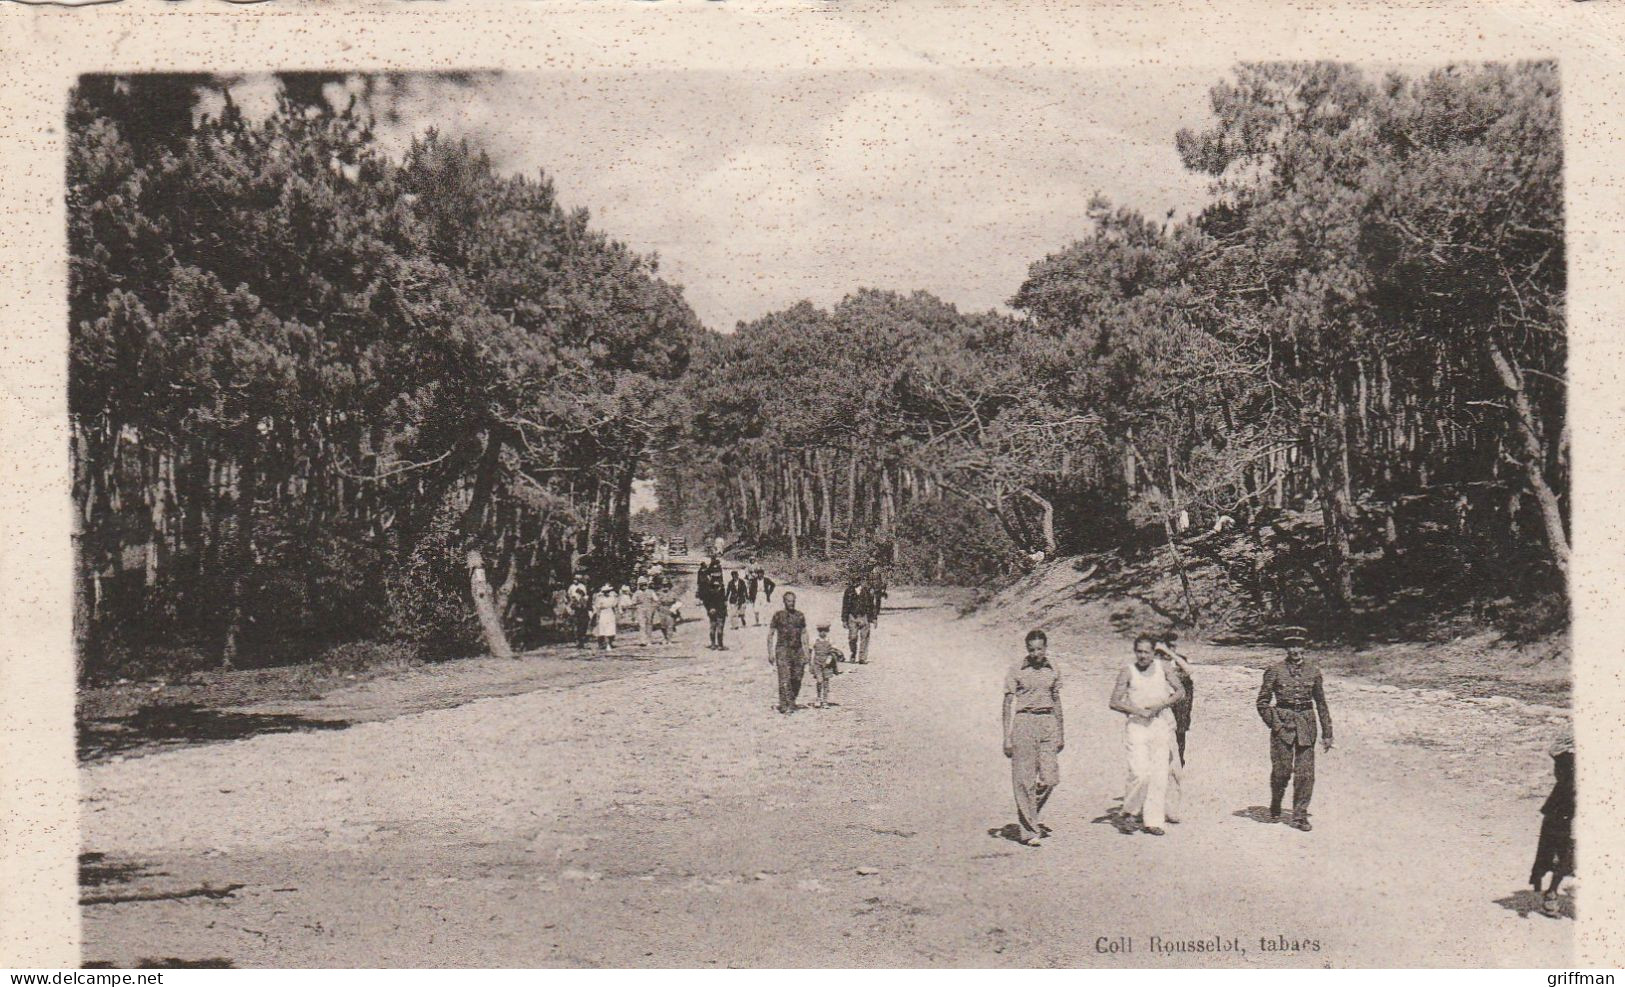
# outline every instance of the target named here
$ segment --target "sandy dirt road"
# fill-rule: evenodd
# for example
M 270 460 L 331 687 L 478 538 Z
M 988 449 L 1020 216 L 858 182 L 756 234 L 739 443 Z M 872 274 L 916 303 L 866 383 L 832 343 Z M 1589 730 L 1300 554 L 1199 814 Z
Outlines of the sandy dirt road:
M 1116 634 L 1051 642 L 1066 681 L 1068 744 L 1049 816 L 1056 835 L 1035 851 L 999 835 L 1014 813 L 998 730 L 1002 674 L 1020 652 L 1020 629 L 959 620 L 929 597 L 896 593 L 877 630 L 874 661 L 834 680 L 834 708 L 776 716 L 762 628 L 730 633 L 731 652 L 704 651 L 702 623 L 684 625 L 682 656 L 608 679 L 493 698 L 335 730 L 269 735 L 92 766 L 83 771 L 85 850 L 99 854 L 84 910 L 84 960 L 94 963 L 213 962 L 247 966 L 1562 966 L 1572 963 L 1574 922 L 1518 914 L 1547 771 L 1538 740 L 1552 729 L 1541 710 L 1442 702 L 1439 697 L 1331 681 L 1340 747 L 1322 757 L 1311 835 L 1257 820 L 1267 796 L 1267 737 L 1251 706 L 1258 678 L 1245 667 L 1200 668 L 1183 821 L 1164 838 L 1123 834 L 1103 818 L 1123 786 L 1122 719 L 1105 708 L 1112 677 L 1129 649 Z M 802 603 L 818 619 L 837 614 L 835 595 L 810 589 Z

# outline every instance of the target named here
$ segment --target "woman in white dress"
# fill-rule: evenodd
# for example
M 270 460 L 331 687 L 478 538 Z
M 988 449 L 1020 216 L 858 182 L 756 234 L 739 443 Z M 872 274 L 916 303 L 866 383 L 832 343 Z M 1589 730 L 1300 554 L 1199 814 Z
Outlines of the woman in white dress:
M 1134 642 L 1135 660 L 1120 672 L 1110 701 L 1111 708 L 1126 715 L 1125 744 L 1128 763 L 1127 789 L 1122 810 L 1125 816 L 1140 816 L 1144 832 L 1161 837 L 1166 822 L 1177 822 L 1182 767 L 1175 738 L 1174 706 L 1184 697 L 1184 690 L 1174 670 L 1156 655 L 1154 638 L 1143 634 Z
M 619 621 L 618 610 L 619 598 L 610 584 L 604 584 L 594 602 L 594 614 L 596 630 L 601 649 L 606 651 L 613 649 Z

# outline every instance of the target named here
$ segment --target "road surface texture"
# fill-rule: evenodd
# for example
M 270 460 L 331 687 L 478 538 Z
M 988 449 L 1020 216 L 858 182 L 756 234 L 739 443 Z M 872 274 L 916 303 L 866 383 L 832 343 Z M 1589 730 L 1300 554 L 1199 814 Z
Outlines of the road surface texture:
M 834 679 L 832 708 L 777 716 L 763 628 L 730 632 L 730 652 L 705 651 L 700 620 L 654 662 L 623 650 L 603 676 L 568 676 L 528 692 L 455 701 L 459 670 L 444 666 L 438 706 L 336 729 L 284 732 L 169 751 L 84 768 L 84 958 L 87 963 L 210 963 L 243 966 L 1476 966 L 1559 967 L 1572 964 L 1574 921 L 1527 915 L 1526 877 L 1550 769 L 1541 749 L 1557 718 L 1546 708 L 1466 702 L 1334 678 L 1328 683 L 1340 746 L 1321 757 L 1311 834 L 1260 821 L 1267 798 L 1267 734 L 1252 708 L 1258 675 L 1247 667 L 1200 667 L 1183 821 L 1162 838 L 1119 832 L 1107 814 L 1123 788 L 1122 718 L 1105 708 L 1113 677 L 1131 650 L 1119 634 L 1051 642 L 1064 678 L 1068 733 L 1060 787 L 1047 813 L 1056 833 L 1037 850 L 1004 838 L 1014 815 L 999 723 L 1002 676 L 1021 651 L 1021 628 L 961 619 L 926 595 L 896 594 L 877 628 L 873 662 Z M 376 708 L 385 682 L 323 700 L 324 707 Z M 815 619 L 839 613 L 834 593 L 807 589 L 802 603 Z M 577 654 L 524 662 L 595 661 Z

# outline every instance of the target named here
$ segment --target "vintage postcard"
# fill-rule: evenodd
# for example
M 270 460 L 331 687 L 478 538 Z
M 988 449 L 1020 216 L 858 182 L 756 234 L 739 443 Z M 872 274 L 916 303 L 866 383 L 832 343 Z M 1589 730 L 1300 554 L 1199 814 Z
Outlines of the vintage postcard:
M 1012 4 L 674 3 L 17 6 L 4 10 L 2 444 L 4 964 L 19 967 L 519 968 L 1350 967 L 1575 969 L 1618 962 L 1618 645 L 1622 196 L 1616 153 L 1625 33 L 1619 4 Z

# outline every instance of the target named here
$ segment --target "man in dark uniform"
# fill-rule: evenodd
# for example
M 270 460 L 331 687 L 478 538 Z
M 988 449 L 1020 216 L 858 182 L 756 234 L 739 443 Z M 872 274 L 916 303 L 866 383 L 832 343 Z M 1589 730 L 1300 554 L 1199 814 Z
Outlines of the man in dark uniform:
M 1281 636 L 1287 658 L 1265 671 L 1256 706 L 1259 714 L 1271 731 L 1271 819 L 1280 819 L 1284 792 L 1289 781 L 1293 781 L 1293 826 L 1306 832 L 1312 828 L 1308 820 L 1308 809 L 1314 786 L 1317 715 L 1324 749 L 1330 751 L 1333 747 L 1333 729 L 1320 669 L 1304 657 L 1303 648 L 1307 640 L 1303 628 L 1286 628 Z
M 767 640 L 769 663 L 775 666 L 777 673 L 779 702 L 776 709 L 782 714 L 794 713 L 808 655 L 807 629 L 805 616 L 796 609 L 795 593 L 786 591 L 782 596 L 783 609 L 773 615 Z
M 702 565 L 697 574 L 697 597 L 706 611 L 709 622 L 709 648 L 713 650 L 726 650 L 724 643 L 727 607 L 727 593 L 724 581 L 722 561 L 718 555 L 713 554 L 708 562 Z

